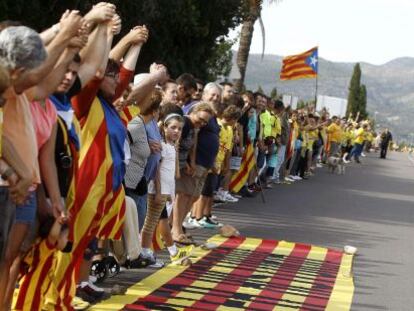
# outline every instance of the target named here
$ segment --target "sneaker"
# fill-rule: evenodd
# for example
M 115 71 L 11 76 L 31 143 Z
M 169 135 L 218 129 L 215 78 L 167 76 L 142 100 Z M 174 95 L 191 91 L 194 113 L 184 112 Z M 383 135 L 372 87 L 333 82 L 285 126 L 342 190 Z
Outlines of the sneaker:
M 189 229 L 189 230 L 193 229 L 198 228 L 200 227 L 196 221 L 195 220 L 195 219 L 190 217 L 190 218 L 185 219 L 182 225 L 185 229 Z
M 89 276 L 89 283 L 92 284 L 96 283 L 97 281 L 97 277 L 90 275 Z
M 104 289 L 97 286 L 92 283 L 93 282 L 87 281 L 89 282 L 81 282 L 80 287 L 89 286 L 90 288 L 96 292 L 104 292 Z
M 283 180 L 290 182 L 294 182 L 295 180 L 294 179 L 289 177 L 285 177 L 285 179 Z
M 222 226 L 223 225 L 219 223 L 214 221 L 209 218 L 205 216 L 200 220 L 197 222 L 204 228 L 212 229 L 217 228 Z
M 163 261 L 159 259 L 155 258 L 155 263 L 152 264 L 147 267 L 152 268 L 158 269 L 163 268 L 165 265 L 164 261 Z
M 223 191 L 222 196 L 225 201 L 225 202 L 230 203 L 234 203 L 238 202 L 238 199 L 234 197 L 227 191 Z
M 294 179 L 298 181 L 302 180 L 302 177 L 301 177 L 297 175 L 297 177 L 296 175 Z
M 76 297 L 77 297 L 91 304 L 93 304 L 97 303 L 100 299 L 101 295 L 102 296 L 104 295 L 100 293 L 96 294 L 98 296 L 99 294 L 99 298 L 95 298 L 92 294 L 88 293 L 87 290 L 80 287 L 77 287 L 76 292 Z M 92 290 L 91 292 L 93 292 Z
M 214 221 L 217 221 L 218 217 L 215 215 L 211 214 L 209 217 Z
M 278 179 L 273 179 L 272 182 L 274 184 L 281 184 L 281 181 Z
M 240 189 L 239 193 L 243 196 L 241 197 L 246 197 L 251 198 L 255 196 L 255 192 L 249 189 L 248 187 L 244 186 Z
M 322 164 L 318 163 L 316 165 L 317 168 L 321 168 L 324 166 Z
M 74 310 L 86 310 L 90 305 L 91 304 L 86 301 L 85 301 L 79 297 L 75 296 L 72 300 L 71 305 L 72 306 Z
M 138 269 L 147 267 L 150 263 L 149 259 L 146 258 L 145 259 L 141 253 L 138 258 L 131 260 L 127 259 L 124 265 L 127 269 Z
M 366 157 L 366 154 L 362 152 L 361 155 L 362 157 Z
M 173 264 L 181 264 L 183 260 L 184 260 L 190 257 L 194 248 L 192 244 L 188 246 L 183 247 L 179 247 L 178 246 L 176 255 L 172 256 L 170 256 L 171 262 Z
M 214 202 L 219 203 L 224 203 L 225 201 L 225 199 L 220 192 L 217 192 L 214 196 Z

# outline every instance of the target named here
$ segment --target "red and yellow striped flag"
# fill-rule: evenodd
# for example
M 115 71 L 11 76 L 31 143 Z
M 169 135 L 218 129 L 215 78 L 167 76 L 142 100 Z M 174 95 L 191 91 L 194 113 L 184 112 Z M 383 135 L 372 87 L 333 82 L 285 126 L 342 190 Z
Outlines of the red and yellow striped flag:
M 231 191 L 236 192 L 240 191 L 240 190 L 246 182 L 248 178 L 250 172 L 253 168 L 255 164 L 255 161 L 254 148 L 250 140 L 247 144 L 246 149 L 243 155 L 240 168 L 237 172 L 237 173 L 233 175 L 230 183 L 229 188 Z
M 313 78 L 317 76 L 318 70 L 318 47 L 315 47 L 301 54 L 287 56 L 283 59 L 282 68 L 280 74 L 280 80 L 291 80 L 305 78 Z

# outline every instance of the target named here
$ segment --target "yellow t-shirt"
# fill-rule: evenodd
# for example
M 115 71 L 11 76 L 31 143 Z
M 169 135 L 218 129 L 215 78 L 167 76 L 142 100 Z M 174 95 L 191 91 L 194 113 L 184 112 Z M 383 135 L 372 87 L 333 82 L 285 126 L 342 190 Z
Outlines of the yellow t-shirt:
M 266 110 L 267 111 L 262 112 L 259 117 L 262 129 L 262 139 L 263 139 L 267 137 L 272 136 L 272 128 L 275 119 L 270 112 Z
M 233 129 L 231 126 L 227 125 L 223 125 L 223 121 L 219 119 L 218 122 L 221 127 L 219 137 L 219 149 L 215 162 L 215 168 L 219 170 L 221 170 L 227 151 L 228 152 L 232 149 L 233 145 L 233 135 L 234 137 Z
M 355 136 L 355 143 L 362 144 L 364 142 L 365 138 L 365 132 L 363 128 L 362 127 L 357 130 L 356 129 Z
M 329 138 L 330 142 L 340 142 L 342 137 L 342 132 L 343 132 L 340 126 L 339 127 L 336 123 L 332 123 L 332 124 L 328 126 L 327 131 L 329 134 Z
M 281 134 L 281 125 L 280 118 L 277 116 L 272 114 L 271 117 L 272 117 L 271 119 L 272 123 L 271 136 L 276 138 L 277 136 Z
M 309 150 L 313 150 L 313 146 L 314 142 L 318 139 L 318 130 L 308 130 L 308 136 L 307 149 Z

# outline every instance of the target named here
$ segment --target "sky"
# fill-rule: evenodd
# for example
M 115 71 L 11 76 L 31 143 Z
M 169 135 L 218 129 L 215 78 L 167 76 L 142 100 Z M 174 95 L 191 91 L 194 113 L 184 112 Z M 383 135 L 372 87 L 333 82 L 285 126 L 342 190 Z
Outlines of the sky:
M 395 58 L 407 56 L 414 57 L 414 0 L 284 0 L 278 3 L 264 4 L 262 15 L 266 32 L 266 54 L 275 54 L 283 56 L 302 53 L 315 46 L 319 46 L 319 57 L 336 62 L 366 62 L 378 65 L 383 64 Z M 250 53 L 262 53 L 262 41 L 259 23 L 256 22 Z M 236 38 L 240 30 L 240 27 L 230 33 L 230 38 Z M 237 49 L 238 43 L 233 47 Z

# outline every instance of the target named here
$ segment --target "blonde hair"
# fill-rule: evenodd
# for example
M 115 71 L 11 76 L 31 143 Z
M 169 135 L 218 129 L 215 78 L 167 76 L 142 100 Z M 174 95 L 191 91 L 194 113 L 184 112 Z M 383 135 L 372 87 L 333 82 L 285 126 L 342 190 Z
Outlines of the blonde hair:
M 204 102 L 200 102 L 196 104 L 191 108 L 190 114 L 192 113 L 196 113 L 201 111 L 206 112 L 213 116 L 215 115 L 215 113 L 213 109 L 210 104 Z

